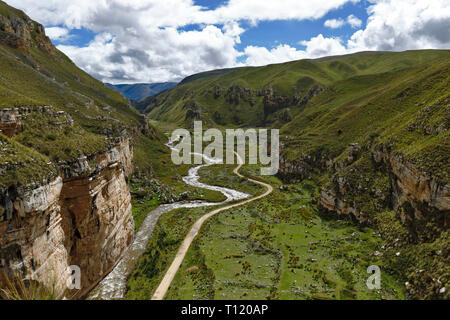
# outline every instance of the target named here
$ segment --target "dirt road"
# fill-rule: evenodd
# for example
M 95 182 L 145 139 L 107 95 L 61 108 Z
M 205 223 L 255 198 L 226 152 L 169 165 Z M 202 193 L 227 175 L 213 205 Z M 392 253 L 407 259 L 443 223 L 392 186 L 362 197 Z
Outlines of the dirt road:
M 175 276 L 185 257 L 192 242 L 197 235 L 203 224 L 211 217 L 221 212 L 247 204 L 261 199 L 269 195 L 273 192 L 273 187 L 268 184 L 248 178 L 240 174 L 239 171 L 243 164 L 242 159 L 238 156 L 239 165 L 234 169 L 233 173 L 238 176 L 252 182 L 263 186 L 267 188 L 267 191 L 263 194 L 247 200 L 231 205 L 226 206 L 215 210 L 206 214 L 196 221 L 180 247 L 172 263 L 154 294 L 151 300 L 163 300 Z

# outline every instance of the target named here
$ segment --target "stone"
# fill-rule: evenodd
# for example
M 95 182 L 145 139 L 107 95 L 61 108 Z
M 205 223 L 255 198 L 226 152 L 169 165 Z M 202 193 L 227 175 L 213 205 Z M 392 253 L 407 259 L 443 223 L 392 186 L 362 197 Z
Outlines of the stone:
M 82 288 L 78 296 L 83 294 L 107 274 L 131 244 L 134 236 L 134 224 L 131 211 L 131 197 L 125 176 L 132 172 L 132 151 L 129 145 L 129 139 L 124 138 L 105 152 L 97 154 L 93 158 L 96 167 L 94 171 L 84 170 L 87 162 L 87 157 L 80 158 L 73 167 L 75 171 L 65 177 L 59 176 L 52 181 L 31 187 L 28 191 L 16 190 L 17 196 L 5 202 L 6 207 L 0 207 L 2 212 L 0 222 L 0 258 L 4 260 L 3 265 L 10 269 L 18 268 L 28 277 L 50 287 L 55 283 L 55 288 L 58 293 L 66 291 L 67 267 L 71 265 L 79 265 L 82 274 L 81 281 Z M 16 215 L 22 219 L 12 219 Z

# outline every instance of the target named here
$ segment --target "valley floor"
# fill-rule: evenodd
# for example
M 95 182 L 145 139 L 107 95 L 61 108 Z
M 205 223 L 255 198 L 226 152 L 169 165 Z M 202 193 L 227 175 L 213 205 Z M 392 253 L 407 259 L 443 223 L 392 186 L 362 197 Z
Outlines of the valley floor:
M 271 195 L 254 203 L 221 212 L 206 222 L 191 246 L 167 293 L 166 299 L 404 299 L 402 285 L 384 268 L 380 252 L 382 244 L 379 235 L 371 228 L 361 228 L 351 221 L 329 220 L 320 216 L 312 200 L 316 186 L 306 181 L 301 184 L 283 185 L 275 178 L 265 178 L 275 189 Z M 176 252 L 195 221 L 211 209 L 205 208 L 176 210 L 161 217 L 146 251 L 139 261 L 127 284 L 127 299 L 150 299 L 173 260 Z M 232 174 L 233 166 L 214 166 L 203 169 L 200 173 L 203 182 L 232 188 L 255 195 L 263 193 L 264 189 Z M 381 267 L 381 290 L 369 290 L 366 284 L 369 275 L 365 272 L 371 264 Z M 257 167 L 247 166 L 240 171 L 247 176 L 257 177 Z

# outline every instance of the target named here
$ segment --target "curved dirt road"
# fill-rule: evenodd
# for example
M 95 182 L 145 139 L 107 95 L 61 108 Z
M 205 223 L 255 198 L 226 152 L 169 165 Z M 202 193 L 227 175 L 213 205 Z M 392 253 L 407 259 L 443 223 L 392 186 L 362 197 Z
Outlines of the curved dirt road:
M 263 194 L 253 198 L 231 205 L 220 208 L 206 214 L 196 221 L 180 247 L 172 263 L 154 294 L 151 300 L 162 300 L 165 296 L 178 270 L 181 265 L 190 246 L 193 240 L 197 235 L 200 229 L 206 220 L 220 212 L 244 205 L 263 198 L 269 195 L 273 192 L 273 187 L 268 184 L 248 178 L 240 174 L 239 171 L 243 164 L 242 160 L 238 155 L 239 166 L 234 169 L 233 173 L 238 176 L 252 182 L 263 186 L 267 188 L 267 191 Z

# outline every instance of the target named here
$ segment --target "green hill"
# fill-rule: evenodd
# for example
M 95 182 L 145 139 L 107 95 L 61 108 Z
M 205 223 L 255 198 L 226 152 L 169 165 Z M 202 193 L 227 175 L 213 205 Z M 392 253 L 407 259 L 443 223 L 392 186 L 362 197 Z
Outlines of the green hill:
M 91 155 L 107 149 L 114 139 L 125 134 L 131 136 L 146 125 L 144 117 L 124 98 L 119 94 L 77 67 L 68 57 L 55 48 L 45 33 L 43 26 L 32 20 L 21 11 L 15 9 L 0 0 L 0 107 L 2 143 L 8 144 L 8 148 L 0 149 L 0 167 L 7 168 L 7 174 L 16 177 L 16 183 L 25 184 L 40 180 L 39 171 L 44 175 L 55 171 L 52 163 L 76 161 L 79 157 Z M 42 165 L 37 167 L 31 174 L 27 174 L 27 169 L 20 165 L 21 161 L 27 162 L 27 153 L 30 157 L 35 153 L 40 155 L 34 159 L 42 159 Z M 11 180 L 7 179 L 0 179 L 0 184 L 6 188 Z M 11 166 L 11 157 L 15 160 L 16 166 Z M 17 132 L 7 132 L 17 127 Z
M 285 182 L 309 181 L 319 187 L 315 198 L 323 213 L 332 212 L 332 217 L 350 218 L 377 228 L 385 241 L 383 255 L 387 269 L 408 283 L 410 295 L 416 298 L 431 298 L 442 297 L 442 287 L 448 286 L 450 278 L 447 267 L 449 263 L 448 221 L 450 212 L 450 141 L 449 137 L 450 117 L 450 50 L 423 50 L 402 52 L 365 52 L 344 56 L 298 61 L 274 65 L 206 73 L 191 77 L 174 88 L 155 97 L 146 109 L 151 119 L 173 123 L 190 128 L 194 120 L 201 120 L 209 127 L 269 127 L 281 129 L 282 159 L 279 175 Z
M 263 67 L 252 67 L 214 71 L 188 77 L 173 89 L 158 95 L 147 108 L 150 118 L 182 124 L 193 117 L 214 125 L 255 126 L 273 125 L 280 127 L 300 113 L 302 109 L 316 93 L 315 90 L 330 90 L 341 81 L 349 80 L 368 79 L 375 75 L 381 75 L 387 73 L 400 73 L 408 71 L 418 70 L 435 62 L 448 60 L 449 51 L 437 51 L 427 50 L 397 53 L 377 52 L 366 52 L 345 56 L 314 60 L 303 60 Z

